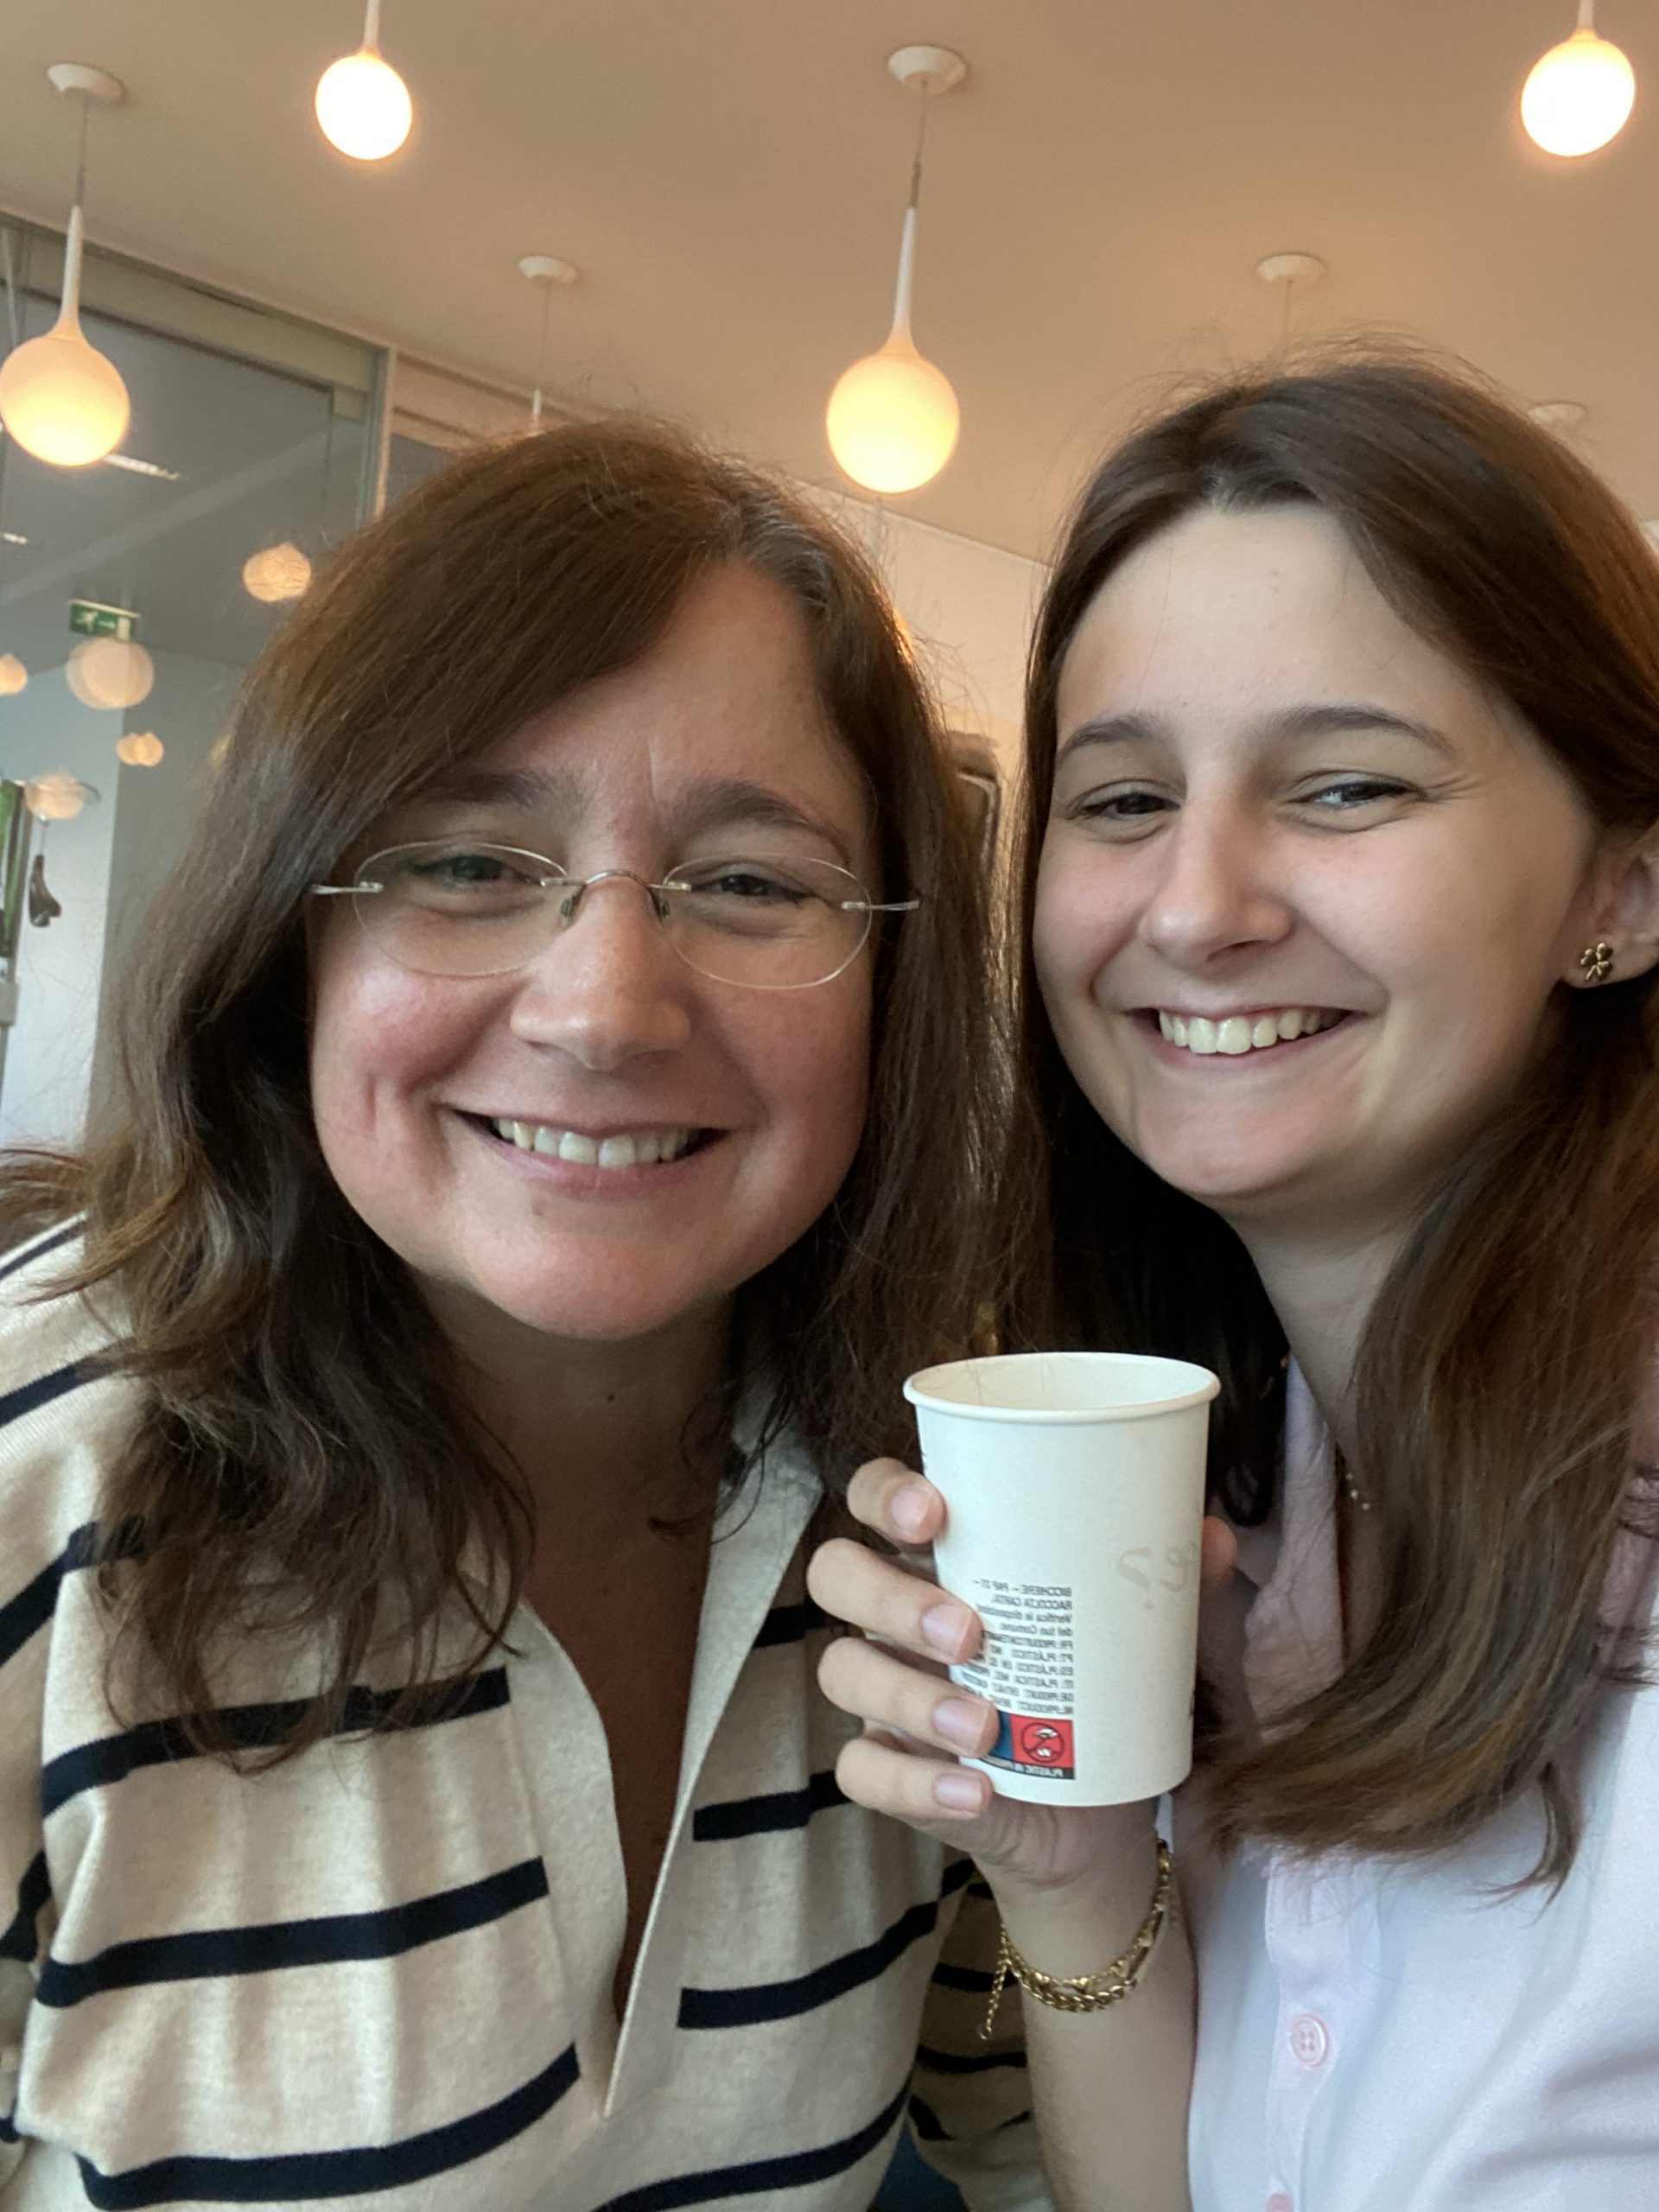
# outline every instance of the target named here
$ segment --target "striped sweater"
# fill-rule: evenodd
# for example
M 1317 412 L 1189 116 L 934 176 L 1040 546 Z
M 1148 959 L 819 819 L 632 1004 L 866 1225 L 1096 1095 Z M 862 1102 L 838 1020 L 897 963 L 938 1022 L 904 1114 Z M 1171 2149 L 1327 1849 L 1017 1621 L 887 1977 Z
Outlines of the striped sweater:
M 62 1258 L 63 1232 L 0 1262 L 0 2204 L 4 2212 L 161 2206 L 348 2204 L 383 2212 L 649 2212 L 743 2202 L 805 2212 L 866 2212 L 906 2113 L 925 2152 L 985 2212 L 1046 2207 L 1018 2041 L 977 2042 L 993 1922 L 964 1860 L 841 1799 L 831 1770 L 849 1724 L 818 1696 L 813 1670 L 824 1628 L 804 1593 L 802 1543 L 817 1492 L 808 1471 L 780 1456 L 756 1472 L 716 1536 L 698 1643 L 676 1815 L 622 2022 L 610 1996 L 626 1908 L 605 1737 L 570 1662 L 532 1614 L 461 1698 L 391 1735 L 361 1732 L 393 1682 L 363 1680 L 340 1734 L 262 1776 L 190 1753 L 170 1716 L 105 1700 L 111 1626 L 88 1567 L 98 1538 L 102 1471 L 130 1428 L 139 1385 L 99 1368 L 109 1332 L 81 1299 L 40 1296 Z M 302 1655 L 243 1647 L 225 1662 L 222 1699 L 238 1740 L 257 1747 L 306 1687 Z

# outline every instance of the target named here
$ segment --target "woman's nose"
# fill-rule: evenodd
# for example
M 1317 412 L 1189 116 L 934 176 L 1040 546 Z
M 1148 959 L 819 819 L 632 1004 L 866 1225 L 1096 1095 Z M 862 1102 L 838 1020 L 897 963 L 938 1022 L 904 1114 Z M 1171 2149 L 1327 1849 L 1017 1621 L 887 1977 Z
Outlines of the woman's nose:
M 647 887 L 619 874 L 594 882 L 582 892 L 569 921 L 559 920 L 548 943 L 522 972 L 511 1016 L 512 1033 L 528 1042 L 563 1051 L 586 1067 L 605 1072 L 642 1055 L 669 1052 L 685 1044 L 692 1031 L 696 979 L 669 941 Z
M 1190 805 L 1179 815 L 1160 842 L 1160 867 L 1141 912 L 1136 934 L 1177 966 L 1199 966 L 1235 951 L 1282 941 L 1293 926 L 1292 907 L 1271 879 L 1265 842 L 1247 819 L 1232 808 L 1207 812 Z

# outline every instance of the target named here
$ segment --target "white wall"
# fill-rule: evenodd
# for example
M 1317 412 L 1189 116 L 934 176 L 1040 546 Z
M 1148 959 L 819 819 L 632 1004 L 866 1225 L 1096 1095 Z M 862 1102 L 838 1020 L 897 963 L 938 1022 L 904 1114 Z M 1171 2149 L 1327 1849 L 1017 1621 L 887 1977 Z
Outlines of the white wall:
M 1025 663 L 1031 627 L 1046 573 L 1041 563 L 933 527 L 882 505 L 803 486 L 867 547 L 880 566 L 896 607 L 911 629 L 920 664 L 934 685 L 950 727 L 977 732 L 991 743 L 1007 779 L 1017 772 Z
M 63 769 L 97 788 L 101 796 L 72 821 L 35 827 L 35 850 L 43 850 L 48 884 L 65 911 L 44 930 L 24 922 L 20 936 L 18 1020 L 10 1034 L 0 1094 L 0 1147 L 22 1142 L 73 1145 L 81 1131 L 100 1045 L 100 1002 L 107 973 L 112 992 L 155 889 L 174 864 L 200 804 L 208 750 L 224 723 L 241 671 L 223 664 L 156 650 L 155 688 L 144 702 L 126 712 L 88 710 L 68 692 L 60 666 L 32 674 L 27 691 L 9 700 L 0 766 L 9 777 Z M 113 749 L 124 728 L 156 731 L 167 750 L 155 767 L 123 766 Z
M 72 820 L 34 824 L 34 850 L 43 855 L 47 882 L 64 912 L 44 930 L 23 920 L 19 939 L 17 1021 L 10 1033 L 0 1099 L 0 1143 L 71 1144 L 79 1128 L 91 1076 L 106 919 L 118 765 L 112 748 L 123 728 L 121 714 L 84 708 L 68 691 L 61 665 L 32 672 L 27 690 L 8 700 L 0 766 L 6 776 L 25 778 L 61 769 L 97 788 L 100 795 Z

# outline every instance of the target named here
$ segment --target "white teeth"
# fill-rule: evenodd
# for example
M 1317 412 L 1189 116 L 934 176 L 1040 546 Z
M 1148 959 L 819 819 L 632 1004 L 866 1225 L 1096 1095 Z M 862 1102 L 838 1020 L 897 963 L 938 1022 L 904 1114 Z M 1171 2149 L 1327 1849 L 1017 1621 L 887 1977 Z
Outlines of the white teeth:
M 1241 1057 L 1323 1031 L 1341 1017 L 1336 1014 L 1313 1009 L 1289 1008 L 1279 1012 L 1223 1017 L 1218 1020 L 1196 1016 L 1183 1016 L 1160 1009 L 1158 1018 L 1160 1033 L 1166 1039 L 1198 1055 Z
M 493 1118 L 490 1125 L 499 1136 L 518 1148 L 579 1164 L 610 1170 L 670 1162 L 679 1159 L 691 1146 L 694 1132 L 689 1128 L 620 1134 L 600 1140 L 575 1131 L 506 1118 Z

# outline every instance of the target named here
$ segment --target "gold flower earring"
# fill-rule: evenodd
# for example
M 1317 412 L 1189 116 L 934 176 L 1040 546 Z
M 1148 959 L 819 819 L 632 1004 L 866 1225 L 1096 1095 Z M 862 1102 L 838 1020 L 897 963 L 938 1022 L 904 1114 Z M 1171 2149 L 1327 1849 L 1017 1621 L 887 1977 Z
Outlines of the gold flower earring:
M 1578 964 L 1586 983 L 1592 986 L 1603 983 L 1611 976 L 1615 959 L 1615 948 L 1607 941 L 1599 939 L 1594 944 L 1585 948 L 1580 955 Z

